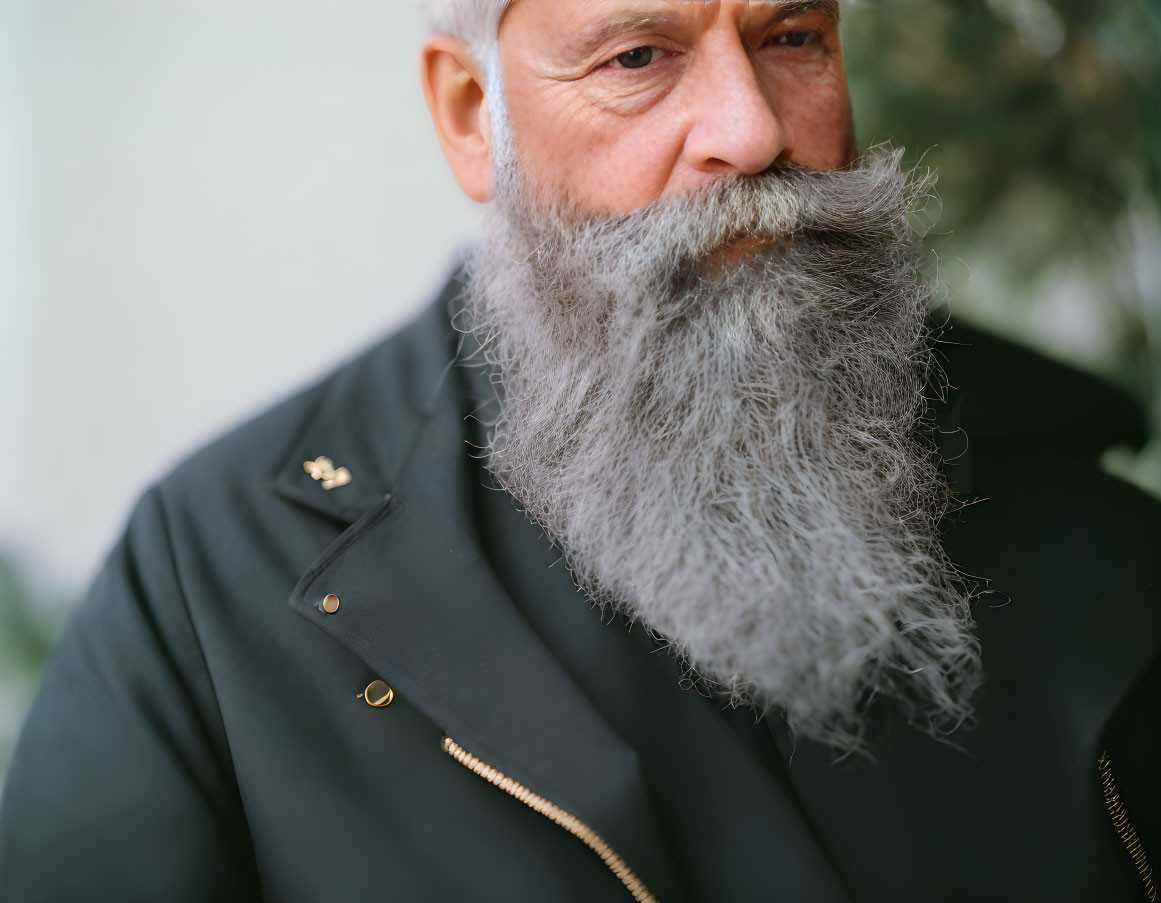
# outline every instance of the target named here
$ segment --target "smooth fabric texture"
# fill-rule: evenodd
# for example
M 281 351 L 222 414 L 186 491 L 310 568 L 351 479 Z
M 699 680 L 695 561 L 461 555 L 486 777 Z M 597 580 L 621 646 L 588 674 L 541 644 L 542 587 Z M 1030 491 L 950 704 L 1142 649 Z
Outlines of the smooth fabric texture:
M 1095 761 L 1108 748 L 1126 804 L 1148 850 L 1159 856 L 1161 577 L 1161 504 L 1098 470 L 1094 459 L 1108 444 L 1140 442 L 1144 427 L 1135 406 L 1102 384 L 1001 341 L 955 325 L 942 348 L 955 393 L 938 407 L 957 487 L 965 498 L 987 498 L 954 516 L 946 539 L 952 558 L 995 588 L 976 605 L 988 681 L 978 698 L 979 724 L 941 744 L 910 729 L 890 705 L 876 705 L 872 734 L 876 759 L 833 763 L 825 749 L 788 742 L 775 719 L 726 710 L 680 685 L 678 667 L 640 631 L 602 617 L 574 589 L 557 553 L 488 482 L 477 455 L 480 373 L 452 363 L 461 339 L 448 324 L 456 283 L 415 322 L 323 381 L 203 450 L 147 494 L 50 661 L 0 799 L 0 900 L 392 900 L 582 901 L 631 899 L 619 880 L 584 843 L 450 759 L 440 748 L 443 735 L 591 826 L 660 900 L 1140 900 L 1143 887 L 1107 818 Z M 352 471 L 352 484 L 326 493 L 301 466 L 323 454 Z M 391 707 L 371 708 L 358 695 L 376 677 L 396 690 Z M 320 607 L 327 592 L 342 600 L 334 615 Z

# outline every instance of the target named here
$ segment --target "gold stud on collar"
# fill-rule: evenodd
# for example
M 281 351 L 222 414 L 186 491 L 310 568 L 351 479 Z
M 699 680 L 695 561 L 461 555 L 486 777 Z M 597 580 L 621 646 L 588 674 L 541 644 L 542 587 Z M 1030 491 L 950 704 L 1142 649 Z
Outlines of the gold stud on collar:
M 321 455 L 313 461 L 306 461 L 303 465 L 304 471 L 316 481 L 321 481 L 322 488 L 327 491 L 350 484 L 352 479 L 350 471 L 345 467 L 335 468 L 332 459 Z

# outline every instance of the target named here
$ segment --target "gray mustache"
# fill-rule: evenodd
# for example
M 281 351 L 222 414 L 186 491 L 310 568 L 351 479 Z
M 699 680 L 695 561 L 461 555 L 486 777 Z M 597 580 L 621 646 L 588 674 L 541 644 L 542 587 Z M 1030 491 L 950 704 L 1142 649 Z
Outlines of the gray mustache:
M 600 217 L 560 202 L 545 207 L 520 190 L 506 198 L 509 219 L 528 240 L 527 260 L 533 269 L 549 270 L 598 292 L 603 281 L 614 292 L 617 280 L 656 280 L 659 285 L 694 284 L 705 274 L 704 264 L 721 249 L 740 240 L 759 240 L 769 247 L 753 257 L 777 260 L 784 266 L 804 268 L 812 277 L 829 272 L 838 280 L 845 271 L 872 269 L 884 246 L 902 241 L 915 224 L 908 217 L 934 189 L 935 177 L 929 172 L 905 171 L 900 165 L 903 149 L 866 154 L 845 170 L 821 171 L 787 165 L 755 175 L 730 178 L 677 198 L 664 198 L 630 213 Z

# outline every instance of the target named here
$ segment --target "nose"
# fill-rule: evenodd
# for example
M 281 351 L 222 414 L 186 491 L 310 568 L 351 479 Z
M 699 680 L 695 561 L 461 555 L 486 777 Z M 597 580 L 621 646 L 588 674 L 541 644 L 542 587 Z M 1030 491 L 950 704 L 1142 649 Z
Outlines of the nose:
M 737 33 L 705 50 L 696 64 L 700 71 L 689 73 L 696 92 L 692 105 L 694 117 L 687 134 L 683 151 L 685 162 L 696 171 L 708 174 L 755 174 L 789 158 L 793 147 L 793 136 L 777 105 L 777 98 L 770 96 Z

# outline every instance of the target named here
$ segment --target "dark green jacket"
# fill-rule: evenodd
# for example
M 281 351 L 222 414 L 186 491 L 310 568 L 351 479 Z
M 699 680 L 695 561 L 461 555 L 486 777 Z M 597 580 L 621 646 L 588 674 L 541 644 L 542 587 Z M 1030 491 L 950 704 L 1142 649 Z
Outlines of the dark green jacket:
M 408 327 L 320 383 L 202 451 L 146 495 L 52 658 L 14 759 L 0 810 L 0 900 L 21 901 L 593 901 L 654 898 L 663 901 L 1129 901 L 1146 899 L 1128 823 L 1145 850 L 1161 858 L 1161 606 L 1161 505 L 1095 467 L 1103 447 L 1142 439 L 1139 414 L 1114 391 L 1008 344 L 955 326 L 945 347 L 954 397 L 941 410 L 958 491 L 981 502 L 961 510 L 946 537 L 953 559 L 996 589 L 975 606 L 988 680 L 977 698 L 979 725 L 940 744 L 908 727 L 889 704 L 877 703 L 872 737 L 876 759 L 832 763 L 823 749 L 788 742 L 777 721 L 724 710 L 681 684 L 679 668 L 640 630 L 606 622 L 577 592 L 547 541 L 487 482 L 478 456 L 477 374 L 452 363 L 456 344 L 443 297 Z M 302 466 L 324 454 L 351 471 L 352 483 L 327 491 Z M 389 707 L 368 706 L 363 689 L 379 678 L 394 690 Z M 1107 749 L 1120 796 L 1106 801 L 1097 761 Z

